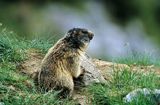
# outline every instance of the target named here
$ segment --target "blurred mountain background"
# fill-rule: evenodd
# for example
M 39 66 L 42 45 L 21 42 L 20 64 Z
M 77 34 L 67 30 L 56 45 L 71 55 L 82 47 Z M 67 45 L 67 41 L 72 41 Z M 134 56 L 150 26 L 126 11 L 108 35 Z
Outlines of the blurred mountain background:
M 60 38 L 70 29 L 74 27 L 81 27 L 86 28 L 94 32 L 95 36 L 90 45 L 88 50 L 89 54 L 94 57 L 106 59 L 110 59 L 136 53 L 136 52 L 144 54 L 151 54 L 157 57 L 160 56 L 160 2 L 159 0 L 97 0 L 29 0 L 31 1 L 23 0 L 0 0 L 0 23 L 1 27 L 6 28 L 19 35 L 19 37 L 23 37 L 27 39 L 44 38 L 51 42 Z

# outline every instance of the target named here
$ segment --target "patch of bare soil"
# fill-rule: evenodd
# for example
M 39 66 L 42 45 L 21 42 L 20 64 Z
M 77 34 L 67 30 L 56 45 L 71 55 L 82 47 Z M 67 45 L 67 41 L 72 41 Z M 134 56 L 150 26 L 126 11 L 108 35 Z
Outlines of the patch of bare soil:
M 28 50 L 26 55 L 27 57 L 27 59 L 21 63 L 19 67 L 18 67 L 21 73 L 31 76 L 34 72 L 37 72 L 40 68 L 41 62 L 44 56 L 44 55 L 39 52 L 40 51 L 33 49 L 29 49 L 31 50 Z
M 105 79 L 105 80 L 110 81 L 112 80 L 112 77 L 114 73 L 116 70 L 120 70 L 125 69 L 123 68 L 129 69 L 129 66 L 125 64 L 119 64 L 111 62 L 109 62 L 97 59 L 92 59 L 93 62 L 100 71 L 103 76 Z
M 160 68 L 153 65 L 149 65 L 151 66 L 132 66 L 129 68 L 133 71 L 144 73 L 149 74 L 147 73 L 151 73 L 151 72 L 156 74 L 156 75 L 160 76 Z
M 143 66 L 131 65 L 129 66 L 125 64 L 121 64 L 110 62 L 105 61 L 96 59 L 91 60 L 93 61 L 93 62 L 101 72 L 102 76 L 103 75 L 106 80 L 111 80 L 112 78 L 113 73 L 118 70 L 120 71 L 121 70 L 125 69 L 130 70 L 134 72 L 141 73 L 149 74 L 150 73 L 154 73 L 159 76 L 160 76 L 160 68 L 153 65 L 147 66 Z
M 129 66 L 125 64 L 119 64 L 111 62 L 104 61 L 96 59 L 93 59 L 91 60 L 93 64 L 88 63 L 90 67 L 91 66 L 94 65 L 96 69 L 94 70 L 99 70 L 101 75 L 103 76 L 105 80 L 110 81 L 112 80 L 112 75 L 114 74 L 115 70 L 121 70 L 125 68 L 129 70 L 132 70 L 138 72 L 142 72 L 147 73 L 154 72 L 158 75 L 160 75 L 160 68 L 154 67 L 153 65 L 149 66 L 138 66 L 132 65 L 134 66 Z M 40 69 L 42 58 L 43 60 L 44 55 L 39 52 L 40 51 L 33 49 L 31 49 L 27 51 L 27 59 L 23 62 L 20 64 L 19 68 L 21 73 L 31 76 L 34 72 L 36 72 Z M 83 95 L 79 94 L 81 93 L 77 91 L 74 96 L 73 99 L 78 101 L 80 105 L 85 105 L 91 103 L 88 100 L 90 99 L 86 97 L 88 96 Z M 93 70 L 93 67 L 92 68 Z

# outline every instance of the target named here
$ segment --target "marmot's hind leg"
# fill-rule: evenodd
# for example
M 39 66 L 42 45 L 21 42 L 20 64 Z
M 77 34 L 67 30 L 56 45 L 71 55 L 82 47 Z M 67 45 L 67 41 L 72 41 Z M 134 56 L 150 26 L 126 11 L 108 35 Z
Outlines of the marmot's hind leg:
M 74 88 L 74 84 L 73 79 L 72 77 L 68 77 L 66 78 L 67 79 L 63 78 L 62 83 L 63 85 L 61 93 L 60 93 L 62 97 L 66 98 L 67 97 L 72 97 Z
M 56 84 L 54 80 L 53 81 L 51 73 L 46 70 L 42 70 L 44 71 L 39 72 L 38 77 L 38 86 L 39 84 L 40 91 L 44 92 L 48 92 L 49 90 L 54 89 L 56 85 L 54 84 Z

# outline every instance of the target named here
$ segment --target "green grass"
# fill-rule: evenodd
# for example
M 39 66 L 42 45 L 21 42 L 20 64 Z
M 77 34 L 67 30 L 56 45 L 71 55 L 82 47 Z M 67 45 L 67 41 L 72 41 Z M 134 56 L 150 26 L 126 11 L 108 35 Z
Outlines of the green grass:
M 21 38 L 17 37 L 15 33 L 7 31 L 6 29 L 2 29 L 2 27 L 0 27 L 0 102 L 2 102 L 6 105 L 74 105 L 77 103 L 72 100 L 66 99 L 59 99 L 57 96 L 57 92 L 49 92 L 44 94 L 37 91 L 32 79 L 30 77 L 20 74 L 17 68 L 17 64 L 22 61 L 26 59 L 26 51 L 29 49 L 37 49 L 41 51 L 41 53 L 46 53 L 47 51 L 53 44 L 51 41 L 37 38 L 34 40 L 28 40 Z M 127 104 L 123 102 L 123 97 L 128 93 L 135 89 L 140 88 L 148 88 L 152 89 L 160 87 L 160 77 L 158 77 L 153 73 L 151 73 L 147 75 L 139 73 L 131 72 L 130 70 L 124 69 L 122 70 L 115 70 L 115 74 L 113 76 L 113 80 L 106 85 L 98 84 L 93 85 L 86 88 L 86 92 L 88 92 L 92 105 L 152 105 L 156 104 L 149 99 L 151 98 L 144 98 L 143 96 L 139 96 L 137 101 L 136 99 L 131 103 Z M 132 64 L 136 63 L 138 65 L 142 65 L 159 64 L 154 62 L 153 62 L 150 57 L 146 56 L 142 56 L 137 54 L 137 57 L 133 56 L 126 58 L 122 58 L 117 60 L 117 62 L 125 63 L 128 64 Z
M 0 29 L 0 62 L 6 61 L 17 62 L 21 61 L 25 59 L 25 51 L 29 49 L 33 49 L 32 48 L 40 50 L 42 53 L 46 53 L 49 48 L 54 44 L 52 43 L 47 40 L 43 40 L 39 38 L 37 38 L 34 40 L 26 40 L 22 38 L 18 38 L 16 34 L 12 32 L 9 32 L 5 29 L 1 29 L 1 26 Z
M 141 95 L 136 98 L 137 99 L 130 103 L 125 103 L 123 99 L 124 96 L 135 89 L 140 88 L 147 88 L 152 89 L 157 88 L 157 90 L 160 86 L 160 77 L 157 76 L 153 73 L 146 75 L 146 74 L 131 72 L 130 70 L 124 69 L 125 70 L 120 70 L 116 72 L 115 72 L 114 76 L 113 81 L 112 81 L 107 85 L 102 85 L 98 84 L 91 86 L 87 89 L 91 94 L 93 105 L 156 105 L 154 100 L 151 100 L 151 97 L 145 97 Z
M 8 32 L 3 30 L 0 30 L 1 31 L 0 34 L 0 62 L 5 61 L 14 61 L 12 62 L 17 61 L 19 61 L 23 59 L 22 48 L 19 48 L 22 47 L 23 47 L 23 43 L 21 43 L 21 46 L 20 45 L 19 41 L 15 38 L 14 34 Z M 13 37 L 8 37 L 11 36 Z
M 143 52 L 145 53 L 133 52 L 135 53 L 125 55 L 125 56 L 120 57 L 113 60 L 115 62 L 124 64 L 133 65 L 139 65 L 144 66 L 151 65 L 160 66 L 160 58 L 159 57 L 155 57 L 154 55 L 147 53 Z

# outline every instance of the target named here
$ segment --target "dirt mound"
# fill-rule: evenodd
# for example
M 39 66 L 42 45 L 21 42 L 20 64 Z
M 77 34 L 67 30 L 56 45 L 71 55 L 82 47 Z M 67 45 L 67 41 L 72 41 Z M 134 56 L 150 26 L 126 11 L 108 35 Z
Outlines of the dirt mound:
M 26 53 L 27 59 L 21 63 L 19 67 L 18 67 L 21 73 L 25 74 L 30 76 L 31 75 L 35 72 L 37 72 L 40 68 L 41 62 L 44 56 L 44 55 L 40 53 L 40 51 L 33 49 L 31 49 L 26 52 L 27 54 Z

